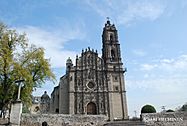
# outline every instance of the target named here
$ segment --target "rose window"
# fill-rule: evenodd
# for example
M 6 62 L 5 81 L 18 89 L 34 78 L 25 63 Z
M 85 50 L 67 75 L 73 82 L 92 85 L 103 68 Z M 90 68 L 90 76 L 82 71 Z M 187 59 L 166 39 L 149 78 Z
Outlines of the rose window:
M 94 88 L 95 84 L 93 82 L 89 82 L 87 85 L 90 89 Z

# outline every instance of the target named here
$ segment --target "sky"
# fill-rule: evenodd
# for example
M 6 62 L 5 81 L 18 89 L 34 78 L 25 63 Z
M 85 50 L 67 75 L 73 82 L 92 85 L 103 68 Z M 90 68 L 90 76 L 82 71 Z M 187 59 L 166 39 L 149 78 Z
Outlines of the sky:
M 52 69 L 56 76 L 56 80 L 55 84 L 48 82 L 32 94 L 41 96 L 45 90 L 49 95 L 52 91 L 54 86 L 57 86 L 59 82 L 59 78 L 65 74 L 65 63 L 68 57 L 72 57 L 73 62 L 77 54 L 80 56 L 82 49 L 89 47 L 96 49 L 101 54 L 102 41 L 101 37 L 103 28 L 106 21 L 106 17 L 110 17 L 111 23 L 114 23 L 118 31 L 118 35 L 121 48 L 122 57 L 124 65 L 127 69 L 125 76 L 127 96 L 127 100 L 129 116 L 135 116 L 135 110 L 139 114 L 142 106 L 146 104 L 154 105 L 158 113 L 163 109 L 160 108 L 164 105 L 166 109 L 175 109 L 187 102 L 187 97 L 186 93 L 187 87 L 187 0 L 0 0 L 0 20 L 6 24 L 11 28 L 15 29 L 21 33 L 25 32 L 29 40 L 29 43 L 45 48 L 45 57 L 50 59 Z

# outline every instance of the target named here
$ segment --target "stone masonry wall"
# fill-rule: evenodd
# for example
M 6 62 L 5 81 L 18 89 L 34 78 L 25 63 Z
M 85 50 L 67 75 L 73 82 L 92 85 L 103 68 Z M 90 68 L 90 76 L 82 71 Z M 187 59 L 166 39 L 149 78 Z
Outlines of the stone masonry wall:
M 49 126 L 103 126 L 103 124 L 105 124 L 107 120 L 107 118 L 106 116 L 98 115 L 72 115 L 54 114 L 39 114 L 41 115 L 22 114 L 21 122 L 21 126 L 42 126 L 42 122 L 46 121 L 47 122 Z
M 167 113 L 156 113 L 146 114 L 142 114 L 143 123 L 144 121 L 147 126 L 187 126 L 187 112 L 169 112 Z

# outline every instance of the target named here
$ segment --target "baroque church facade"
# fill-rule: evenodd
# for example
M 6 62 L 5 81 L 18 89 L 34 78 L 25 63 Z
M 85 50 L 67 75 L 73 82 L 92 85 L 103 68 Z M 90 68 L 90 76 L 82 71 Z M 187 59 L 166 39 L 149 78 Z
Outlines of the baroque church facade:
M 127 106 L 125 85 L 125 81 L 124 74 L 127 71 L 123 67 L 120 48 L 120 44 L 118 40 L 118 34 L 115 25 L 110 23 L 109 19 L 105 25 L 103 29 L 102 40 L 102 57 L 99 57 L 97 52 L 92 49 L 88 48 L 88 49 L 82 51 L 81 55 L 76 57 L 75 65 L 73 65 L 72 60 L 69 58 L 66 63 L 66 74 L 60 78 L 59 86 L 55 87 L 51 95 L 50 111 L 53 113 L 68 114 L 79 114 L 104 115 L 108 116 L 109 120 L 120 119 L 127 119 L 128 117 Z

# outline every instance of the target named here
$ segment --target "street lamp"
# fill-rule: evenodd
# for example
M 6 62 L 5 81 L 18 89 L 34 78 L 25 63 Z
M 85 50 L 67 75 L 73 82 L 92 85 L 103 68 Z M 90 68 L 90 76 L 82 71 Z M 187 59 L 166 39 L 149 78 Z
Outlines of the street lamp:
M 19 88 L 18 89 L 17 101 L 20 101 L 20 95 L 21 87 L 21 83 L 25 81 L 26 80 L 22 79 L 20 80 L 16 80 L 15 83 L 18 83 Z

